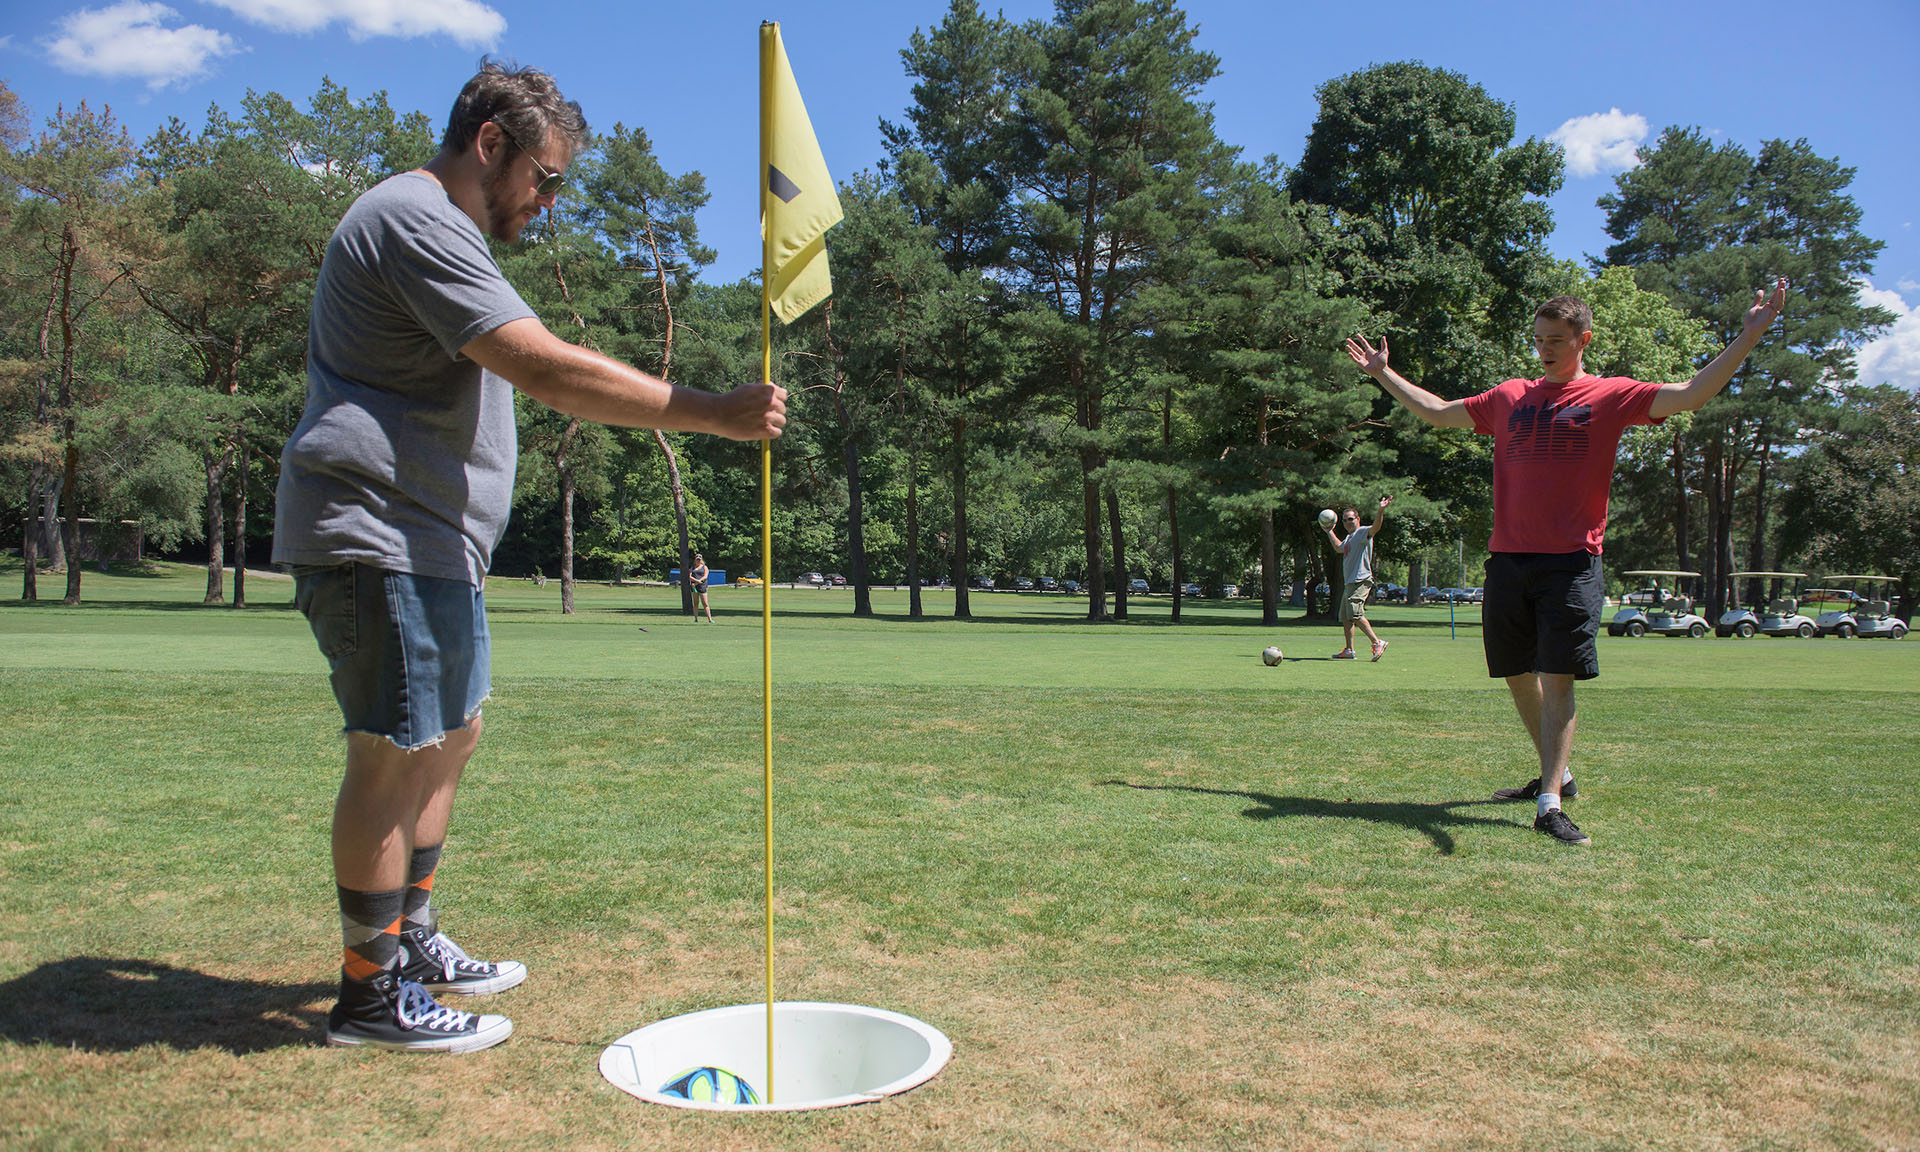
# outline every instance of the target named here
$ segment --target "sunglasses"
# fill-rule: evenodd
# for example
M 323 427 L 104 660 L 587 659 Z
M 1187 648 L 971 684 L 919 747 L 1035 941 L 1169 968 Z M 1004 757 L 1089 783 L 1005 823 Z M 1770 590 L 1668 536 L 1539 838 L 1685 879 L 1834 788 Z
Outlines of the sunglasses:
M 542 177 L 535 188 L 536 194 L 543 197 L 556 195 L 565 185 L 566 177 L 564 171 L 554 172 L 547 170 L 503 123 L 492 121 L 526 156 Z

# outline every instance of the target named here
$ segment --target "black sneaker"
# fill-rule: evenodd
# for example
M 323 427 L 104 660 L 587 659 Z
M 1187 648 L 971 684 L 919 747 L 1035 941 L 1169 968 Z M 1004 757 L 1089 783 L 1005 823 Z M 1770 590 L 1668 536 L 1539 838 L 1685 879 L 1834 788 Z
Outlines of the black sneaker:
M 500 1015 L 477 1015 L 443 1007 L 418 983 L 402 978 L 396 968 L 384 971 L 368 982 L 342 980 L 340 999 L 328 1014 L 327 1041 L 332 1046 L 363 1046 L 402 1051 L 470 1052 L 488 1048 L 506 1040 L 512 1033 L 512 1021 Z
M 524 965 L 516 961 L 488 962 L 475 960 L 443 933 L 436 931 L 410 930 L 402 934 L 399 953 L 401 978 L 419 984 L 429 991 L 462 994 L 482 994 L 502 991 L 520 984 L 528 975 Z
M 1536 777 L 1523 786 L 1498 789 L 1492 795 L 1494 800 L 1507 801 L 1532 800 L 1538 798 L 1540 787 L 1540 777 Z M 1561 797 L 1563 801 L 1577 798 L 1577 781 L 1569 780 L 1563 783 Z
M 1536 817 L 1534 824 L 1535 830 L 1552 836 L 1563 843 L 1580 846 L 1590 846 L 1590 837 L 1583 833 L 1563 811 L 1556 808 Z

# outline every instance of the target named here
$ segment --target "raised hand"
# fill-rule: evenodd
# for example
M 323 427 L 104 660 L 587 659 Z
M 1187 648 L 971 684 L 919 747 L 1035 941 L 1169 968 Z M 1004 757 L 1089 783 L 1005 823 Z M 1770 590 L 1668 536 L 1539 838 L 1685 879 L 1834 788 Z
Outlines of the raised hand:
M 1756 291 L 1753 305 L 1744 318 L 1744 328 L 1763 330 L 1782 314 L 1784 308 L 1788 283 L 1785 277 L 1778 277 L 1771 296 L 1763 289 Z
M 1375 349 L 1363 334 L 1358 334 L 1345 342 L 1345 349 L 1352 360 L 1366 373 L 1377 378 L 1388 370 L 1388 342 L 1384 334 L 1379 349 Z

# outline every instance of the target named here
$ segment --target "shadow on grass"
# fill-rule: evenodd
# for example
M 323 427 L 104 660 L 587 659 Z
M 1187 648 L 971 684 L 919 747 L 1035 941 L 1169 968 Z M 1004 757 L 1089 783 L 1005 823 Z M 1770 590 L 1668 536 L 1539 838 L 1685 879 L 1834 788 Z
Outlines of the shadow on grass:
M 183 1051 L 217 1047 L 239 1056 L 284 1047 L 324 1044 L 324 1011 L 310 1006 L 323 998 L 329 1003 L 338 989 L 335 983 L 277 984 L 223 978 L 149 961 L 80 956 L 46 964 L 0 985 L 0 1038 L 20 1044 L 45 1044 L 96 1052 L 124 1052 L 159 1043 Z
M 1508 806 L 1509 802 L 1494 800 L 1454 801 L 1430 804 L 1359 801 L 1277 796 L 1265 793 L 1205 788 L 1196 786 L 1139 784 L 1117 779 L 1101 782 L 1108 786 L 1119 786 L 1141 791 L 1185 792 L 1210 796 L 1233 797 L 1254 801 L 1258 806 L 1244 810 L 1240 815 L 1253 820 L 1292 818 L 1338 818 L 1397 825 L 1422 833 L 1445 855 L 1454 852 L 1455 842 L 1448 829 L 1471 826 L 1498 828 L 1531 827 L 1531 823 L 1459 813 L 1453 810 L 1487 805 Z

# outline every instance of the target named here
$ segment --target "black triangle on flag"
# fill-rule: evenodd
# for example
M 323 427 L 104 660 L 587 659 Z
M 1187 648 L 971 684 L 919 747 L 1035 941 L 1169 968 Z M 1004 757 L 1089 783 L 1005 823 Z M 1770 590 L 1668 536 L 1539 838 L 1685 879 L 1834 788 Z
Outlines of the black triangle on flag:
M 800 194 L 801 189 L 784 174 L 770 164 L 768 170 L 768 189 L 785 203 L 789 203 Z

